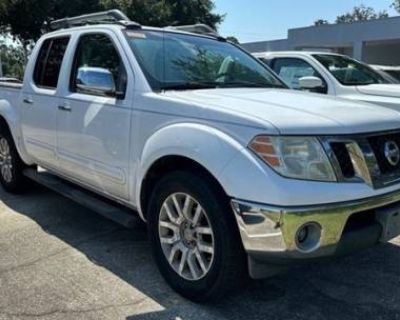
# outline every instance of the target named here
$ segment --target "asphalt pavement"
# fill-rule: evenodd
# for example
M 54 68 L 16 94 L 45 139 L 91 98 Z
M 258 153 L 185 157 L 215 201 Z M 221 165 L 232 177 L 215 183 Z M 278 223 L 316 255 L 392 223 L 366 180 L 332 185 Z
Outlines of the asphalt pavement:
M 333 261 L 298 267 L 276 278 L 252 282 L 238 292 L 234 292 L 223 300 L 207 305 L 200 305 L 189 302 L 173 292 L 162 279 L 153 261 L 144 227 L 139 227 L 134 230 L 125 229 L 107 220 L 79 205 L 40 186 L 24 195 L 14 196 L 0 190 L 0 319 L 113 319 L 143 320 L 154 319 L 189 320 L 237 319 L 244 320 L 252 319 L 275 320 L 297 319 L 318 320 L 322 319 L 343 320 L 351 319 L 374 320 L 384 319 L 393 320 L 400 319 L 400 238 L 353 256 Z

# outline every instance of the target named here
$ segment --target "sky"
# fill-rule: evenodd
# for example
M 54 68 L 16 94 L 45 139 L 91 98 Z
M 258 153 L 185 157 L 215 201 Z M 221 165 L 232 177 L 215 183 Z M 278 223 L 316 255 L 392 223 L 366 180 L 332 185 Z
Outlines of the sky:
M 287 30 L 292 28 L 309 26 L 319 19 L 334 21 L 337 16 L 350 11 L 356 6 L 362 4 L 372 7 L 378 11 L 383 10 L 387 10 L 390 15 L 398 14 L 390 7 L 392 0 L 287 0 L 215 0 L 216 8 L 216 13 L 226 13 L 226 18 L 219 28 L 219 32 L 224 36 L 234 36 L 242 42 L 282 39 L 287 37 Z

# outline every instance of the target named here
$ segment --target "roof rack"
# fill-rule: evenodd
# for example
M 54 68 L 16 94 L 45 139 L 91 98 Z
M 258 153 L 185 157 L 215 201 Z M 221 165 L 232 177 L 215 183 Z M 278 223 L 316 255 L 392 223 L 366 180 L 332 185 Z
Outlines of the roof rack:
M 222 38 L 215 29 L 214 30 L 211 26 L 204 24 L 195 24 L 193 25 L 189 25 L 173 26 L 169 26 L 164 29 L 167 29 L 180 31 L 184 31 L 186 32 L 199 34 L 206 35 L 218 38 Z
M 67 28 L 85 25 L 89 24 L 112 23 L 118 24 L 122 25 L 126 27 L 141 27 L 140 24 L 130 20 L 124 13 L 117 9 L 107 11 L 89 14 L 68 18 L 64 18 L 59 20 L 51 21 L 49 25 L 49 29 L 53 31 Z

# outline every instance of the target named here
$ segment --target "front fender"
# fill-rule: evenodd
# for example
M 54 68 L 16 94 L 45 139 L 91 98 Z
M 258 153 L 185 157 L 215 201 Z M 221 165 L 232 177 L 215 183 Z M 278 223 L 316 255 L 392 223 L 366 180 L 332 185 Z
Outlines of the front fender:
M 137 182 L 135 190 L 136 199 L 140 199 L 141 187 L 147 173 L 153 164 L 158 160 L 167 156 L 180 156 L 188 158 L 198 163 L 208 170 L 221 184 L 225 188 L 224 183 L 219 179 L 225 166 L 245 147 L 229 135 L 218 129 L 206 125 L 194 123 L 186 123 L 182 124 L 175 124 L 164 127 L 153 134 L 146 142 L 144 146 L 137 173 Z

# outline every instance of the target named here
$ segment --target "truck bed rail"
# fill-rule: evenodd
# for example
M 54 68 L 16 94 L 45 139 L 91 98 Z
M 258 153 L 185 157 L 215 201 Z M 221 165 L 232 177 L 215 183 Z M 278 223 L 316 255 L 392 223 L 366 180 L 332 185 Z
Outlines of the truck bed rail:
M 17 90 L 22 89 L 23 84 L 21 83 L 2 82 L 0 82 L 0 88 L 6 88 L 15 89 Z

